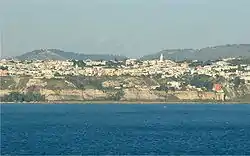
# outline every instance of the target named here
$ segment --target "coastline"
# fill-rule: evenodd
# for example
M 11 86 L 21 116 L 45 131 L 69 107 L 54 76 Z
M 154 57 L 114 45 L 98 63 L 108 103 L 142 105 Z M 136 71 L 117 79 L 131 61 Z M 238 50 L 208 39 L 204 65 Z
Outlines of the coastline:
M 220 101 L 172 101 L 167 102 L 151 101 L 58 101 L 40 102 L 1 102 L 0 100 L 0 104 L 250 104 L 250 102 L 227 101 L 222 102 Z

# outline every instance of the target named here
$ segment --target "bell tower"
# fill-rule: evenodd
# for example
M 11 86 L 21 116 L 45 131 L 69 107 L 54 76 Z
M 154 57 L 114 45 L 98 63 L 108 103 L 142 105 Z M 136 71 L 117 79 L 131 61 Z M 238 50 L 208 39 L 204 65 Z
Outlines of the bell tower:
M 163 62 L 164 61 L 164 57 L 162 53 L 160 56 L 160 61 Z

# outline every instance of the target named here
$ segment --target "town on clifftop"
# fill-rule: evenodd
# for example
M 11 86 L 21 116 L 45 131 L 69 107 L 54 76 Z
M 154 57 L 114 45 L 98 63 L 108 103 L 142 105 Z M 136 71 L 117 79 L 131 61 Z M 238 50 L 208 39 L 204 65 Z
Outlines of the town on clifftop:
M 1 90 L 0 93 L 1 102 L 45 102 L 68 101 L 98 101 L 157 102 L 193 102 L 197 101 L 202 102 L 214 102 L 235 101 L 250 102 L 250 59 L 245 57 L 219 58 L 221 59 L 204 61 L 194 60 L 183 60 L 181 61 L 166 59 L 162 53 L 159 58 L 148 60 L 132 59 L 126 58 L 122 60 L 115 59 L 113 60 L 93 60 L 89 59 L 81 60 L 74 59 L 64 60 L 29 60 L 1 59 L 0 64 Z

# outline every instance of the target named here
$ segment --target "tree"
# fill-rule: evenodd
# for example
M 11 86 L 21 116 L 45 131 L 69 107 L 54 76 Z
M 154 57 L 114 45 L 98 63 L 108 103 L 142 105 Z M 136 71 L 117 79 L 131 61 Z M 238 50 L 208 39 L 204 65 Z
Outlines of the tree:
M 208 90 L 212 90 L 213 86 L 213 78 L 210 76 L 202 74 L 198 75 L 194 75 L 189 81 L 190 81 L 189 83 L 193 86 L 195 86 L 199 88 L 203 88 L 204 87 Z
M 74 68 L 77 64 L 78 67 L 85 67 L 86 65 L 86 63 L 82 60 L 76 61 L 78 60 L 72 60 Z
M 202 61 L 198 61 L 196 62 L 192 62 L 190 65 L 189 63 L 189 67 L 193 67 L 202 66 L 204 63 Z
M 5 95 L 2 100 L 6 102 L 25 102 L 23 101 L 30 102 L 41 101 L 45 101 L 45 96 L 40 94 L 41 93 L 28 92 L 25 94 L 17 92 L 12 92 L 8 95 Z
M 238 88 L 240 86 L 241 82 L 240 77 L 238 77 L 238 76 L 234 78 L 233 82 L 235 87 Z
M 114 99 L 116 101 L 120 101 L 121 99 L 124 95 L 124 91 L 121 89 L 115 94 Z
M 81 67 L 85 67 L 86 65 L 86 64 L 83 60 L 79 60 L 81 61 L 78 61 L 78 66 Z
M 57 76 L 61 76 L 62 75 L 57 72 L 55 72 L 54 76 L 57 77 Z
M 8 95 L 5 95 L 3 99 L 3 101 L 8 102 L 23 102 L 24 100 L 24 94 L 22 94 L 18 92 L 12 92 Z
M 27 92 L 24 97 L 24 101 L 29 102 L 45 101 L 45 96 L 40 94 L 41 93 Z
M 72 60 L 74 68 L 76 66 L 77 62 L 76 60 Z
M 238 65 L 238 71 L 244 71 L 244 68 L 240 65 Z
M 239 59 L 235 59 L 228 62 L 231 63 L 233 65 L 237 65 L 246 64 L 250 64 L 250 58 L 241 58 L 243 59 L 237 58 Z
M 0 69 L 3 70 L 8 70 L 8 67 L 6 66 L 0 66 Z
M 225 77 L 217 75 L 216 74 L 216 78 L 214 82 L 217 83 L 222 83 L 226 81 Z
M 79 84 L 79 87 L 81 90 L 82 101 L 84 98 L 83 93 L 85 89 L 84 84 Z
M 31 61 L 27 61 L 27 64 L 32 64 L 33 62 L 33 60 L 29 60 Z

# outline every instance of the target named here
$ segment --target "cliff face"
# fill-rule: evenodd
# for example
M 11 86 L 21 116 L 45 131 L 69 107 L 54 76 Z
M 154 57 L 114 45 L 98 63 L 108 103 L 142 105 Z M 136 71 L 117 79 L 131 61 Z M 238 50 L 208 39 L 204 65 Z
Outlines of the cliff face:
M 124 94 L 121 98 L 120 100 L 125 101 L 184 101 L 209 100 L 224 101 L 224 93 L 205 92 L 187 91 L 181 91 L 169 93 L 164 93 L 160 94 L 155 92 L 148 89 L 138 89 L 133 88 L 129 89 L 125 89 L 123 90 Z M 52 90 L 43 90 L 42 93 L 46 98 L 49 101 L 58 101 L 62 100 L 69 101 L 74 100 L 72 101 L 77 101 L 88 100 L 86 101 L 95 100 L 108 100 L 111 94 L 111 93 L 106 92 L 106 93 L 100 90 L 95 90 L 89 89 L 84 91 L 80 90 L 62 90 L 58 92 L 56 92 Z
M 203 92 L 191 91 L 179 91 L 171 93 L 181 100 L 209 100 L 224 101 L 224 93 L 207 92 Z
M 149 89 L 139 89 L 132 88 L 128 89 L 123 89 L 124 95 L 121 96 L 120 100 L 125 101 L 167 101 L 165 102 L 172 101 L 207 101 L 224 101 L 225 97 L 224 93 L 207 92 L 187 91 L 178 91 L 170 93 L 161 93 L 153 91 Z M 101 100 L 103 101 L 108 100 L 112 100 L 111 97 L 117 93 L 116 91 L 110 92 L 99 90 L 90 89 L 84 90 L 76 90 L 78 89 L 70 90 L 71 89 L 61 90 L 56 91 L 54 90 L 44 89 L 39 92 L 43 95 L 45 95 L 46 100 L 49 101 L 89 101 L 94 100 L 92 101 Z M 0 96 L 8 95 L 13 90 L 1 90 L 0 92 Z M 233 100 L 237 99 L 237 97 L 232 98 L 231 96 L 230 99 L 229 98 L 227 94 L 226 99 L 227 100 Z M 248 97 L 250 94 L 245 94 L 240 97 L 244 96 Z
M 41 91 L 41 94 L 45 95 L 46 99 L 49 101 L 56 101 L 60 100 L 71 101 L 73 100 L 74 101 L 93 100 L 101 100 L 101 99 L 105 100 L 108 96 L 107 94 L 100 90 L 89 89 L 85 90 L 75 90 L 77 89 L 71 90 L 56 90 L 58 91 L 52 90 L 48 90 L 46 89 Z
M 159 101 L 164 100 L 164 97 L 159 96 L 154 93 L 154 92 L 148 89 L 144 89 L 132 88 L 130 89 L 125 89 L 124 91 L 125 95 L 123 96 L 122 100 L 129 101 Z
M 243 85 L 242 85 L 237 88 L 233 87 L 235 86 L 226 85 L 225 88 L 225 96 L 226 100 L 233 100 L 240 99 L 244 97 L 246 97 L 250 95 L 250 84 L 245 84 Z
M 65 79 L 38 79 L 25 77 L 23 78 L 11 78 L 9 77 L 2 80 L 1 85 L 0 96 L 8 95 L 11 92 L 21 92 L 39 91 L 43 95 L 45 95 L 46 100 L 51 101 L 94 101 L 98 100 L 107 101 L 111 100 L 120 101 L 168 101 L 166 102 L 175 101 L 222 101 L 225 99 L 229 101 L 239 100 L 244 98 L 247 99 L 250 94 L 250 84 L 242 84 L 236 88 L 232 85 L 224 84 L 224 93 L 220 93 L 199 91 L 176 91 L 172 92 L 158 91 L 151 89 L 153 85 L 157 85 L 157 83 L 149 81 L 149 78 L 125 77 L 126 78 L 121 77 L 109 79 L 87 80 L 89 82 L 85 82 L 84 87 L 79 87 L 75 84 L 67 83 Z M 83 82 L 83 79 L 78 81 Z

